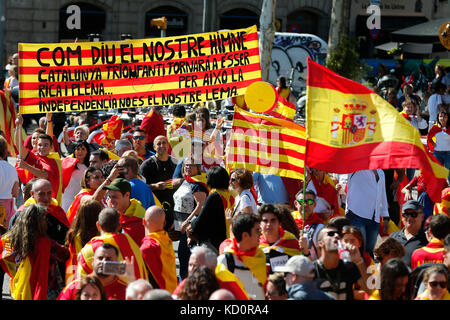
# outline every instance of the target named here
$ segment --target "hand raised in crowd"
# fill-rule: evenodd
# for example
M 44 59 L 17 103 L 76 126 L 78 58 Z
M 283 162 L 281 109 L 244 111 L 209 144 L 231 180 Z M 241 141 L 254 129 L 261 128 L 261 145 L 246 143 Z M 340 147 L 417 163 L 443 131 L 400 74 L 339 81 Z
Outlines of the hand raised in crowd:
M 125 257 L 125 263 L 126 267 L 125 272 L 125 276 L 128 282 L 129 283 L 130 283 L 136 280 L 134 266 L 134 256 L 131 256 L 131 258 Z
M 16 119 L 15 122 L 16 127 L 22 127 L 23 125 L 23 118 L 21 114 L 18 114 Z
M 108 178 L 111 182 L 112 181 L 118 177 L 119 177 L 119 169 L 117 168 L 117 164 L 116 164 L 111 171 L 109 175 L 106 180 L 108 180 Z
M 220 117 L 222 118 L 218 118 L 216 123 L 216 127 L 217 129 L 221 129 L 223 125 L 225 119 L 223 118 L 225 117 Z
M 350 245 L 352 244 L 342 242 L 342 245 L 343 249 L 348 251 L 350 256 L 350 260 L 356 264 L 358 264 L 362 259 L 359 249 L 359 248 L 354 245 Z

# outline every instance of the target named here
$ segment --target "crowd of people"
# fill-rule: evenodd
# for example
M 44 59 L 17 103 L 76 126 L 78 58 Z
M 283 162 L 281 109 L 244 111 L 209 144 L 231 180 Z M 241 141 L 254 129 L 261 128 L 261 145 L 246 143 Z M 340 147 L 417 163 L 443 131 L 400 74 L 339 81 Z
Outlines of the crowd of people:
M 1 220 L 0 263 L 0 282 L 9 274 L 11 298 L 19 300 L 313 300 L 449 300 L 450 242 L 450 221 L 447 196 L 450 188 L 443 186 L 442 203 L 432 203 L 426 193 L 426 181 L 413 169 L 388 169 L 366 170 L 340 175 L 309 167 L 304 181 L 237 168 L 229 169 L 226 162 L 226 148 L 217 148 L 218 144 L 226 145 L 221 134 L 224 119 L 213 120 L 207 107 L 195 105 L 192 113 L 187 113 L 184 105 L 173 107 L 170 124 L 165 124 L 160 107 L 155 106 L 127 132 L 122 132 L 118 139 L 89 140 L 93 118 L 82 114 L 72 119 L 73 135 L 69 136 L 69 125 L 54 125 L 55 116 L 50 113 L 39 119 L 39 126 L 24 140 L 23 132 L 24 118 L 18 114 L 14 142 L 20 147 L 15 167 L 8 163 L 8 143 L 0 136 L 0 208 L 4 213 Z M 441 72 L 420 98 L 417 92 L 418 88 L 409 82 L 389 89 L 391 102 L 412 125 L 426 135 L 426 145 L 442 165 L 450 169 L 450 142 L 448 128 L 450 73 Z M 5 85 L 15 82 L 11 78 Z

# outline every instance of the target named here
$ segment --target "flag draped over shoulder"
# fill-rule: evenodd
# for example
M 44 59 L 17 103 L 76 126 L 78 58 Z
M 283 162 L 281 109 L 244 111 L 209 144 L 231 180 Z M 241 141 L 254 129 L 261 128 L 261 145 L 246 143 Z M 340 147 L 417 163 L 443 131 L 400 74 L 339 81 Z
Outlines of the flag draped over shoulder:
M 307 89 L 306 118 L 307 153 L 306 162 L 307 166 L 323 170 L 327 172 L 346 173 L 369 169 L 406 168 L 420 168 L 428 182 L 427 191 L 432 201 L 439 201 L 441 191 L 448 175 L 448 170 L 442 166 L 427 150 L 422 143 L 419 131 L 412 126 L 399 112 L 386 101 L 374 92 L 359 83 L 342 77 L 308 58 Z
M 4 136 L 7 142 L 8 146 L 8 151 L 12 157 L 16 157 L 19 151 L 18 146 L 15 145 L 14 140 L 14 132 L 15 128 L 16 112 L 10 90 L 4 91 L 0 91 L 0 104 L 1 108 L 0 113 L 0 129 L 4 132 Z M 26 137 L 26 133 L 22 128 L 22 134 L 25 139 Z
M 305 128 L 294 122 L 254 113 L 247 112 L 235 106 L 234 116 L 227 158 L 227 168 L 229 169 L 242 167 L 251 171 L 298 179 L 304 179 L 305 139 Z

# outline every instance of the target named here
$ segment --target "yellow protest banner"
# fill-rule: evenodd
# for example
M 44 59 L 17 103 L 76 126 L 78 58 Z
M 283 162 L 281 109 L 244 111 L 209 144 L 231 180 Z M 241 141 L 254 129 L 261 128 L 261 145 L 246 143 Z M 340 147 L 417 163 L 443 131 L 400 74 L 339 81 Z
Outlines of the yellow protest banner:
M 218 100 L 243 95 L 250 84 L 261 79 L 257 30 L 255 25 L 249 28 L 217 32 L 162 38 L 117 41 L 39 44 L 19 43 L 19 97 L 20 113 L 72 112 L 143 107 L 157 105 L 186 104 Z

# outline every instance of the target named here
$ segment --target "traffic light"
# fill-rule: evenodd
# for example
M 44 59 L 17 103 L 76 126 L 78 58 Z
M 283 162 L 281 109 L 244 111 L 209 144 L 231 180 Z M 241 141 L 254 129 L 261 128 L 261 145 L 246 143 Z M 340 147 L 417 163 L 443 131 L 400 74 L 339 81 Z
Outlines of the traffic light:
M 159 18 L 152 19 L 150 24 L 151 26 L 155 26 L 159 29 L 167 30 L 167 21 L 166 17 L 161 17 Z

